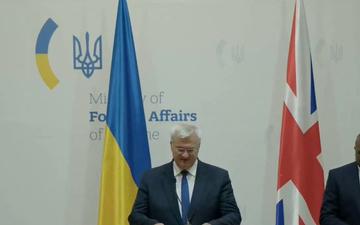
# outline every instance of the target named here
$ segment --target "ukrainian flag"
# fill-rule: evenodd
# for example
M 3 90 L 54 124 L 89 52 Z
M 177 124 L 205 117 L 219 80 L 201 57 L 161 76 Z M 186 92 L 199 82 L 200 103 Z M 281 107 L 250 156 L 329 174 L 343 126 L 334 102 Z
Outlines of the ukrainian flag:
M 148 144 L 146 127 L 140 83 L 138 73 L 136 57 L 130 20 L 126 0 L 119 0 L 112 60 L 108 99 L 106 128 L 101 183 L 98 225 L 124 225 L 128 224 L 127 218 L 131 211 L 132 206 L 134 202 L 142 174 L 147 170 L 151 168 L 151 163 Z

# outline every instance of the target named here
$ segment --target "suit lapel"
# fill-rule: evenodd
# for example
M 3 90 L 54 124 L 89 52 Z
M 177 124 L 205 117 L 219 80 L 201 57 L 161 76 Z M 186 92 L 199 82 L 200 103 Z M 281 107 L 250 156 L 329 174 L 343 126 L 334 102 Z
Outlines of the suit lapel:
M 206 182 L 205 182 L 207 178 L 207 174 L 203 164 L 199 159 L 197 169 L 194 187 L 191 200 L 188 216 L 189 220 L 191 220 L 191 219 L 195 213 L 197 208 L 199 208 L 197 206 L 199 202 L 205 201 L 207 200 L 203 199 L 205 195 L 204 196 L 206 186 Z
M 172 212 L 178 222 L 178 224 L 182 224 L 182 223 L 178 202 L 178 198 L 176 192 L 176 179 L 174 178 L 172 162 L 170 162 L 163 173 L 164 177 L 163 181 L 164 193 L 168 201 L 168 204 L 171 209 Z
M 356 162 L 352 165 L 354 165 L 351 169 L 352 172 L 350 173 L 352 174 L 351 181 L 354 183 L 350 186 L 355 187 L 353 188 L 354 192 L 354 199 L 356 199 L 357 210 L 359 214 L 360 212 L 360 187 L 359 174 L 359 170 L 357 165 Z

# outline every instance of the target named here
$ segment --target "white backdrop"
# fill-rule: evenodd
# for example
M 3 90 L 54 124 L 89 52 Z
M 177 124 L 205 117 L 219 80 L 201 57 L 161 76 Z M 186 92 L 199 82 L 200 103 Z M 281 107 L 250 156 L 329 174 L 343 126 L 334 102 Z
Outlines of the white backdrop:
M 167 109 L 177 113 L 196 113 L 196 122 L 203 129 L 203 140 L 199 159 L 225 168 L 229 170 L 238 204 L 242 212 L 244 225 L 262 225 L 275 223 L 276 186 L 281 119 L 289 40 L 294 1 L 274 0 L 128 0 L 136 47 L 148 129 L 153 167 L 170 161 L 168 130 L 175 122 L 150 120 L 151 116 Z M 117 2 L 108 0 L 99 1 L 91 0 L 32 0 L 0 0 L 0 66 L 1 70 L 0 99 L 0 225 L 97 225 L 99 182 L 102 154 L 103 123 L 89 115 L 105 113 L 108 82 Z M 360 97 L 360 30 L 358 26 L 360 2 L 355 0 L 341 1 L 320 0 L 316 1 L 304 0 L 307 16 L 313 60 L 322 146 L 322 156 L 325 173 L 332 168 L 354 160 L 353 144 L 355 137 L 359 132 Z M 103 67 L 87 79 L 80 70 L 73 69 L 73 36 L 78 37 L 85 52 L 85 31 L 90 33 L 90 50 L 97 36 L 102 36 Z M 60 82 L 53 90 L 49 89 L 40 77 L 35 58 L 35 46 L 41 28 L 49 17 L 58 25 L 49 42 L 48 56 L 50 65 Z

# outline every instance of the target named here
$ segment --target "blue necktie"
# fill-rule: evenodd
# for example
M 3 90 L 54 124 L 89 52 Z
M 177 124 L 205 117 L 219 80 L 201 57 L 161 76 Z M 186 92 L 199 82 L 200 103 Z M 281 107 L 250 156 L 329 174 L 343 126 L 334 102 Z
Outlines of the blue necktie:
M 182 176 L 181 189 L 181 200 L 182 214 L 182 218 L 183 224 L 187 224 L 188 220 L 187 216 L 190 204 L 189 190 L 187 178 L 188 171 L 184 170 L 182 171 L 181 172 Z

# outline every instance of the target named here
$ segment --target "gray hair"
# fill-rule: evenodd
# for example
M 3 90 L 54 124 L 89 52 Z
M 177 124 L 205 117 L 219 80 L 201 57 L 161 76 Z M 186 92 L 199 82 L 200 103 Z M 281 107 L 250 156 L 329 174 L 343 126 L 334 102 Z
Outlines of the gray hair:
M 174 126 L 171 131 L 171 141 L 173 141 L 178 138 L 182 139 L 187 138 L 193 135 L 195 135 L 198 139 L 200 144 L 201 140 L 201 132 L 199 127 L 195 125 L 187 124 L 178 124 Z

